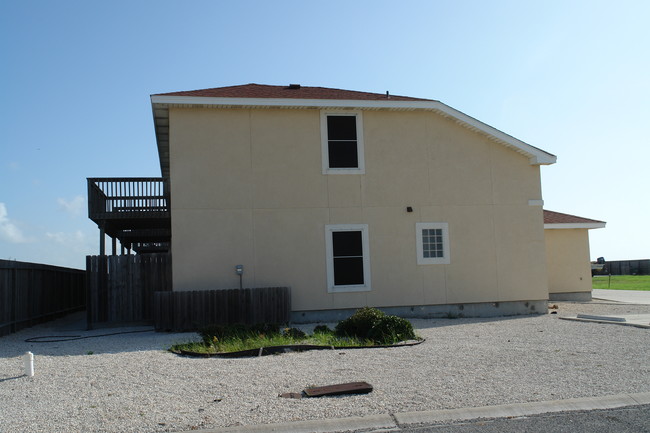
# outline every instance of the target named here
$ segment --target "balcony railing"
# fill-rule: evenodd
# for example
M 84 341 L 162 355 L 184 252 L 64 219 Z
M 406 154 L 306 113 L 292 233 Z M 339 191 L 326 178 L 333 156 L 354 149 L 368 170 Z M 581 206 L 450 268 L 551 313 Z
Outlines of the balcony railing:
M 100 220 L 128 218 L 169 218 L 169 197 L 167 180 L 163 178 L 88 178 L 88 206 L 89 218 L 96 222 Z

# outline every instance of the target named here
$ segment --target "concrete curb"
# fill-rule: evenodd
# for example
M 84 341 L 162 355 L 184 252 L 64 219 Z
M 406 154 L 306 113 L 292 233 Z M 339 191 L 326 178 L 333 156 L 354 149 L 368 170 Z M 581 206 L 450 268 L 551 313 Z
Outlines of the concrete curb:
M 285 423 L 231 427 L 200 430 L 193 430 L 192 433 L 258 433 L 275 432 L 298 433 L 317 433 L 340 432 L 359 430 L 381 430 L 397 429 L 402 426 L 413 424 L 432 424 L 453 421 L 463 421 L 481 418 L 492 418 L 517 417 L 558 412 L 608 409 L 631 406 L 650 404 L 650 392 L 633 394 L 623 394 L 611 396 L 578 398 L 541 402 L 533 402 L 469 408 L 434 410 L 428 411 L 399 413 L 392 415 L 377 415 L 332 419 L 302 421 Z
M 359 430 L 372 430 L 393 428 L 397 428 L 395 420 L 389 415 L 372 415 L 368 416 L 303 421 L 284 423 L 233 427 L 201 430 L 195 430 L 190 433 L 262 433 L 271 432 L 294 433 L 322 433 L 346 431 Z
M 650 404 L 650 393 L 643 393 L 639 394 L 624 394 L 612 396 L 579 398 L 541 402 L 535 402 L 471 408 L 453 409 L 403 413 L 394 415 L 399 425 L 428 423 L 435 423 L 447 421 L 466 420 L 481 418 L 497 418 L 526 416 L 547 413 L 583 410 L 607 409 L 645 404 Z

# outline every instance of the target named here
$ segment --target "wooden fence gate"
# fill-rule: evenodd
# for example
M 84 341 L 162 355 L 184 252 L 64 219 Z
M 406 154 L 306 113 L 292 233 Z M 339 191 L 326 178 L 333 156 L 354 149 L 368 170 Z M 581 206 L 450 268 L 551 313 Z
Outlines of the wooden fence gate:
M 100 256 L 86 256 L 87 314 L 88 327 L 92 328 L 96 324 L 101 323 L 106 325 L 111 324 L 138 322 L 153 322 L 153 293 L 157 291 L 171 291 L 172 286 L 171 273 L 171 254 L 142 254 L 140 255 Z

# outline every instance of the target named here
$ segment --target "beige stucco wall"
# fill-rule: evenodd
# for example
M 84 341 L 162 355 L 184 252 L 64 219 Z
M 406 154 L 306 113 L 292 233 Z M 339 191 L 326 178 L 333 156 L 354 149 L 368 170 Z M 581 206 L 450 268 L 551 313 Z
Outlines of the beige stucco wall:
M 364 111 L 365 175 L 323 175 L 322 171 L 319 109 L 191 109 L 171 108 L 170 113 L 170 136 L 173 278 L 174 290 L 196 290 L 239 287 L 234 265 L 244 264 L 244 286 L 291 286 L 294 311 L 375 306 L 398 306 L 547 299 L 544 235 L 541 206 L 529 206 L 528 201 L 541 199 L 539 166 L 530 165 L 527 158 L 432 112 Z M 328 293 L 326 277 L 325 229 L 326 224 L 368 224 L 372 291 L 351 293 Z M 418 265 L 416 261 L 415 222 L 448 222 L 452 263 L 446 265 Z
M 545 233 L 549 288 L 549 293 L 560 293 L 591 292 L 592 286 L 588 229 L 546 229 Z

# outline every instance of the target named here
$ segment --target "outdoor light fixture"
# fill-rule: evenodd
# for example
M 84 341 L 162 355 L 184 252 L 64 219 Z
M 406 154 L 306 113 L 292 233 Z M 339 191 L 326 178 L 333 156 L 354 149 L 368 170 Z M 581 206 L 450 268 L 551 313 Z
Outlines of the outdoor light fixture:
M 243 287 L 243 283 L 242 276 L 244 271 L 243 266 L 244 265 L 236 265 L 235 268 L 236 273 L 239 277 L 239 284 L 241 290 Z

